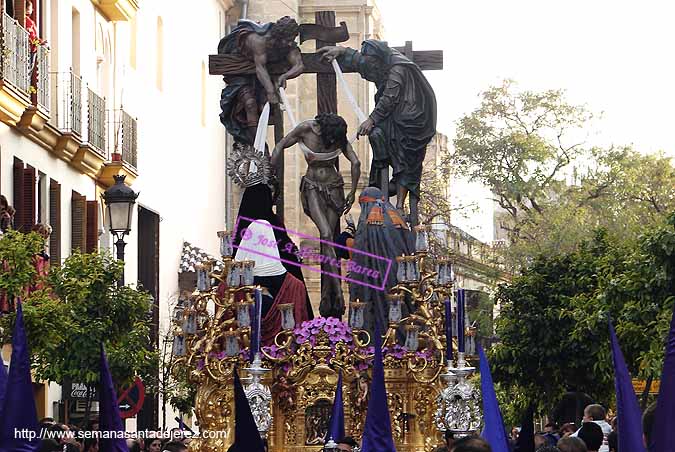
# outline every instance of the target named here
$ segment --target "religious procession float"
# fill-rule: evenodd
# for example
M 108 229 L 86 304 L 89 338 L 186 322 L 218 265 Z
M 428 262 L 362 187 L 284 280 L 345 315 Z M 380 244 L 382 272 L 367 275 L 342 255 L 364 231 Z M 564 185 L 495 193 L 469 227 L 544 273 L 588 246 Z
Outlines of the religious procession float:
M 371 403 L 374 362 L 380 355 L 386 389 L 386 407 L 396 451 L 429 451 L 442 442 L 446 430 L 460 437 L 481 429 L 480 396 L 472 380 L 476 332 L 466 324 L 465 291 L 455 286 L 452 256 L 440 256 L 430 250 L 430 227 L 418 224 L 419 186 L 426 147 L 436 130 L 436 99 L 421 69 L 438 69 L 443 55 L 393 48 L 381 41 L 367 40 L 359 50 L 334 45 L 349 38 L 345 24 L 334 27 L 334 15 L 317 12 L 317 24 L 298 24 L 290 16 L 266 25 L 242 20 L 220 43 L 210 62 L 211 73 L 224 76 L 221 120 L 235 141 L 228 165 L 229 174 L 244 192 L 234 230 L 219 232 L 221 259 L 196 265 L 197 290 L 181 302 L 174 319 L 174 367 L 186 370 L 197 389 L 195 413 L 202 438 L 189 444 L 192 451 L 225 452 L 235 441 L 235 374 L 240 376 L 257 429 L 271 451 L 301 452 L 333 449 L 341 434 L 361 439 Z M 297 144 L 309 165 L 299 187 L 303 209 L 319 230 L 314 255 L 296 246 L 283 224 L 283 151 Z M 336 82 L 340 84 L 358 118 L 357 133 L 368 137 L 372 151 L 368 184 L 357 194 L 361 163 L 351 146 L 346 121 L 336 114 Z M 308 73 L 333 76 L 318 81 L 318 116 L 298 123 L 285 91 L 286 80 Z M 377 86 L 376 106 L 367 117 L 359 108 L 342 73 L 356 73 Z M 320 316 L 313 317 L 302 272 L 308 261 L 318 262 L 321 279 Z M 348 242 L 339 241 L 340 219 L 357 200 L 361 208 L 358 224 L 352 224 Z M 350 162 L 351 186 L 347 193 L 335 162 L 341 153 Z M 299 34 L 300 42 L 313 39 L 323 45 L 316 54 L 301 54 L 296 41 Z M 338 400 L 344 413 L 344 425 L 338 433 L 330 424 Z M 269 124 L 274 124 L 276 140 L 272 153 L 265 140 Z M 293 128 L 283 134 L 284 111 Z

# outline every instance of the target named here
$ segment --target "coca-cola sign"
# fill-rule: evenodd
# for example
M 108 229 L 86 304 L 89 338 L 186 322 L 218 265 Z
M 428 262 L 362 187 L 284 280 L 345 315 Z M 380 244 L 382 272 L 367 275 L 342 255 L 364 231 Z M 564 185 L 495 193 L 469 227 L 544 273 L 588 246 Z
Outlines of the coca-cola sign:
M 73 400 L 87 400 L 87 386 L 82 383 L 74 383 L 66 382 L 63 387 L 64 391 L 64 397 Z M 89 388 L 91 400 L 98 400 L 98 395 L 96 389 L 97 388 L 93 386 Z

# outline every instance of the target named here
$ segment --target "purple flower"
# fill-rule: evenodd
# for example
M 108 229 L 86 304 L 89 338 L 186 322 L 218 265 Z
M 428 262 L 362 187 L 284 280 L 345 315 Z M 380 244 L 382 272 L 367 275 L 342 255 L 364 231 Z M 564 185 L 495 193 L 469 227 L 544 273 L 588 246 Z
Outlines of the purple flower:
M 197 363 L 197 370 L 202 370 L 205 366 L 205 361 L 204 359 L 200 359 Z

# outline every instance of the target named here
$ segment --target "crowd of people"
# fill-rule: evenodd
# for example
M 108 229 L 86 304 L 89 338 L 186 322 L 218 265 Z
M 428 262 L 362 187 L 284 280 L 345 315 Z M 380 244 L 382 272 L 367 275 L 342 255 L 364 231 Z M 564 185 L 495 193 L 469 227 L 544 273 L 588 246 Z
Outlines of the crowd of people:
M 590 404 L 584 410 L 584 415 L 580 427 L 573 423 L 566 423 L 561 426 L 551 423 L 546 424 L 543 431 L 537 432 L 527 438 L 521 437 L 521 427 L 514 427 L 509 436 L 509 446 L 513 452 L 619 452 L 618 441 L 617 418 L 608 419 L 607 412 L 604 407 L 598 404 Z M 455 440 L 452 435 L 448 434 L 445 439 L 447 444 L 435 448 L 434 452 L 491 452 L 491 447 L 486 441 L 477 436 L 471 436 Z M 643 434 L 645 446 L 651 444 L 651 433 L 654 423 L 656 404 L 652 404 L 645 412 L 643 416 Z
M 100 440 L 96 432 L 99 432 L 99 425 L 97 421 L 90 422 L 87 428 L 82 429 L 75 425 L 68 425 L 56 422 L 51 418 L 45 418 L 40 421 L 40 432 L 42 437 L 37 452 L 99 452 Z M 168 432 L 156 432 L 156 435 L 149 434 L 127 439 L 126 441 L 129 452 L 187 452 L 190 439 L 185 434 L 183 430 L 175 428 Z

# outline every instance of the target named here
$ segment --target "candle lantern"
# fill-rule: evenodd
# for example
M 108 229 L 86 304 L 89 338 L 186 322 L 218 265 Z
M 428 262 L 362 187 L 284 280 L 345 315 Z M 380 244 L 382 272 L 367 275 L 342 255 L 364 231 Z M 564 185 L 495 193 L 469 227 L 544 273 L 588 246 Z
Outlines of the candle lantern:
M 249 328 L 251 325 L 251 309 L 252 303 L 250 302 L 243 301 L 237 304 L 237 323 L 240 328 Z
M 250 286 L 254 284 L 254 275 L 253 270 L 255 265 L 255 261 L 244 261 L 241 263 L 242 269 L 242 275 L 241 279 L 244 286 Z
M 414 324 L 410 324 L 405 326 L 406 333 L 405 346 L 408 350 L 413 352 L 418 350 L 419 344 L 419 331 L 420 327 Z
M 406 255 L 396 257 L 397 267 L 397 279 L 398 283 L 403 283 L 407 281 L 407 270 Z
M 188 302 L 187 308 L 184 312 L 183 323 L 182 328 L 184 333 L 190 335 L 196 334 L 197 330 L 197 316 L 192 302 Z
M 426 225 L 419 225 L 414 228 L 416 235 L 416 251 L 424 253 L 428 251 L 428 234 L 430 230 L 430 227 Z
M 201 264 L 196 265 L 197 277 L 197 289 L 202 292 L 209 291 L 211 288 L 211 281 L 209 275 L 209 266 Z
M 177 323 L 182 324 L 183 320 L 184 312 L 184 303 L 187 303 L 183 300 L 179 300 L 177 305 L 174 310 L 174 318 Z
M 350 314 L 349 321 L 351 329 L 362 329 L 364 325 L 364 313 L 365 303 L 359 302 L 357 298 L 356 301 L 350 303 Z
M 217 233 L 220 240 L 220 250 L 221 256 L 226 257 L 231 257 L 233 254 L 232 233 L 228 231 L 220 231 Z
M 396 323 L 400 321 L 402 317 L 401 305 L 401 301 L 402 295 L 386 295 L 389 303 L 389 323 Z
M 281 313 L 281 324 L 283 330 L 292 330 L 295 326 L 294 312 L 293 311 L 295 307 L 293 303 L 288 303 L 284 304 L 279 304 L 278 307 Z
M 174 336 L 172 352 L 173 351 L 173 356 L 184 356 L 186 352 L 186 345 L 184 336 L 180 335 L 176 335 Z
M 417 282 L 419 279 L 419 262 L 417 256 L 409 256 L 406 258 L 407 270 L 407 280 Z
M 228 331 L 224 333 L 225 339 L 225 352 L 227 356 L 232 357 L 236 356 L 240 353 L 240 348 L 238 338 L 238 333 L 235 331 Z
M 240 272 L 241 268 L 240 262 L 235 262 L 230 268 L 228 276 L 228 286 L 233 287 L 239 287 L 241 282 Z

